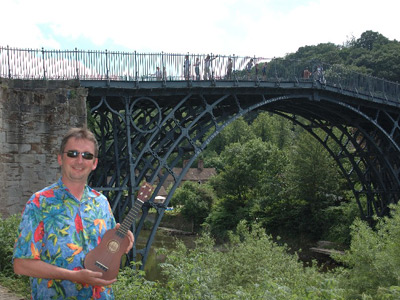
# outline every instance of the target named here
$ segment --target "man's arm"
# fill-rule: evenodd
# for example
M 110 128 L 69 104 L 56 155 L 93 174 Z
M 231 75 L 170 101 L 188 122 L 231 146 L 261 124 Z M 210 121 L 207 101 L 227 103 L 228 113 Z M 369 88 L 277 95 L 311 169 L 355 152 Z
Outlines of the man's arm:
M 30 259 L 14 258 L 14 271 L 16 274 L 29 276 L 33 277 L 51 279 L 70 280 L 69 281 L 96 286 L 102 286 L 109 285 L 115 282 L 116 279 L 111 280 L 107 280 L 101 279 L 102 273 L 89 270 L 85 269 L 77 270 L 70 270 L 62 268 L 52 265 L 40 260 Z

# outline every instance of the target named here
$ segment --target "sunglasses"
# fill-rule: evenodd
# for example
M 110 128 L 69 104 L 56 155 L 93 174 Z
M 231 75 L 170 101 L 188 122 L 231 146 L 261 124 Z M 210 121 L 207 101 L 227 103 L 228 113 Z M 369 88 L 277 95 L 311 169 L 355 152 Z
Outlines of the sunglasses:
M 74 150 L 70 150 L 68 151 L 63 153 L 66 153 L 68 157 L 73 158 L 79 157 L 77 156 L 80 154 L 81 154 L 82 158 L 88 160 L 92 160 L 94 158 L 94 154 L 93 154 L 89 152 L 81 152 Z

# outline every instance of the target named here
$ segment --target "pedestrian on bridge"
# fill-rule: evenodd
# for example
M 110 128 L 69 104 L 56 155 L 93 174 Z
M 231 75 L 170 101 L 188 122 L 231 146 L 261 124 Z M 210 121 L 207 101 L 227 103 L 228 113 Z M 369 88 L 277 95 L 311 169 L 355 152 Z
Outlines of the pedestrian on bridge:
M 303 78 L 307 80 L 309 79 L 312 73 L 307 69 L 309 68 L 306 68 L 303 72 Z
M 90 172 L 96 169 L 98 162 L 98 145 L 93 133 L 84 128 L 72 128 L 62 139 L 57 159 L 61 169 L 61 176 L 56 183 L 33 194 L 24 208 L 13 255 L 14 273 L 29 276 L 31 285 L 31 296 L 32 300 L 41 299 L 114 299 L 114 294 L 110 285 L 115 282 L 116 278 L 109 280 L 101 279 L 102 273 L 85 269 L 83 263 L 86 254 L 97 246 L 108 229 L 118 228 L 106 197 L 88 186 L 87 181 Z M 132 232 L 128 231 L 129 244 L 126 253 L 132 248 L 134 238 Z
M 185 56 L 184 65 L 184 76 L 185 80 L 189 80 L 190 76 L 190 70 L 191 64 L 189 58 L 189 56 L 187 55 Z
M 266 80 L 267 78 L 267 67 L 268 63 L 266 62 L 265 61 L 262 67 L 262 74 L 263 80 Z
M 200 59 L 197 57 L 194 65 L 195 67 L 196 80 L 200 80 Z
M 315 73 L 315 80 L 320 82 L 322 84 L 326 84 L 326 81 L 324 75 L 323 67 L 320 65 L 318 65 Z
M 210 55 L 207 55 L 204 64 L 204 80 L 210 80 L 212 79 L 211 70 L 211 64 L 212 60 L 216 59 L 218 56 L 218 55 L 212 58 L 211 59 Z
M 233 68 L 232 62 L 232 58 L 230 57 L 228 58 L 227 71 L 227 79 L 230 80 L 232 79 L 232 66 Z
M 162 74 L 160 69 L 161 68 L 157 66 L 155 76 L 156 74 L 156 80 L 159 81 L 162 79 Z
M 251 70 L 253 66 L 253 58 L 251 58 L 249 62 L 248 62 L 246 66 L 247 76 L 247 80 L 251 80 L 250 79 Z

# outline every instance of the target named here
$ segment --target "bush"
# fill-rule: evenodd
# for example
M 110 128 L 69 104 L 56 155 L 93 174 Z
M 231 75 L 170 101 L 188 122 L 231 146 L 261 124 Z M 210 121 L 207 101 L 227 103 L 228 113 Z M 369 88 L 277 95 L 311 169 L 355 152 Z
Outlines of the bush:
M 11 289 L 15 292 L 22 295 L 27 296 L 30 294 L 29 278 L 25 276 L 14 275 L 12 260 L 13 252 L 13 247 L 17 236 L 17 230 L 21 219 L 19 215 L 13 215 L 5 219 L 0 218 L 0 281 L 2 285 L 7 287 Z
M 16 215 L 12 215 L 6 219 L 0 219 L 0 271 L 4 276 L 9 276 L 14 274 L 12 265 L 13 247 L 16 239 L 17 231 L 20 221 L 20 217 Z
M 350 248 L 344 256 L 336 256 L 335 259 L 343 263 L 347 268 L 341 274 L 341 279 L 342 285 L 348 290 L 348 299 L 400 299 L 400 257 L 399 253 L 400 237 L 400 204 L 391 207 L 391 216 L 377 220 L 377 225 L 375 229 L 371 228 L 367 223 L 360 220 L 355 221 L 351 228 L 351 236 L 352 236 Z
M 134 264 L 132 267 L 126 267 L 120 271 L 118 277 L 118 281 L 113 284 L 113 290 L 115 295 L 115 299 L 127 299 L 131 300 L 136 299 L 147 300 L 162 299 L 158 283 L 156 282 L 148 281 L 144 279 L 144 271 L 139 270 L 140 263 L 136 263 L 136 267 Z
M 230 244 L 226 247 L 217 249 L 212 239 L 208 235 L 204 235 L 198 240 L 196 249 L 188 250 L 182 242 L 177 249 L 168 254 L 166 261 L 162 266 L 163 272 L 168 276 L 168 289 L 169 299 L 283 299 L 344 299 L 342 296 L 343 292 L 339 287 L 337 282 L 331 273 L 321 273 L 314 267 L 304 268 L 296 255 L 287 254 L 288 249 L 284 246 L 280 246 L 273 242 L 271 238 L 265 234 L 264 230 L 256 226 L 250 230 L 242 221 L 238 226 L 237 233 L 230 235 Z

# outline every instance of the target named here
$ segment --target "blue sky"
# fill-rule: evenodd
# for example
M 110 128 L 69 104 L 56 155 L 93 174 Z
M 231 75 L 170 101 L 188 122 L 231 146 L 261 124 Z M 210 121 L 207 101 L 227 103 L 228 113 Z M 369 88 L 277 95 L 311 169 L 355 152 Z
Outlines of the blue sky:
M 299 47 L 329 42 L 340 45 L 352 37 L 359 38 L 362 33 L 368 30 L 377 31 L 392 40 L 400 40 L 400 19 L 398 15 L 400 4 L 398 0 L 253 0 L 204 0 L 200 1 L 168 0 L 114 0 L 110 1 L 76 0 L 63 1 L 51 0 L 2 0 L 0 24 L 0 45 L 21 48 L 37 48 L 71 50 L 77 48 L 83 50 L 96 50 L 181 53 L 236 55 L 243 56 L 280 57 L 296 51 Z

